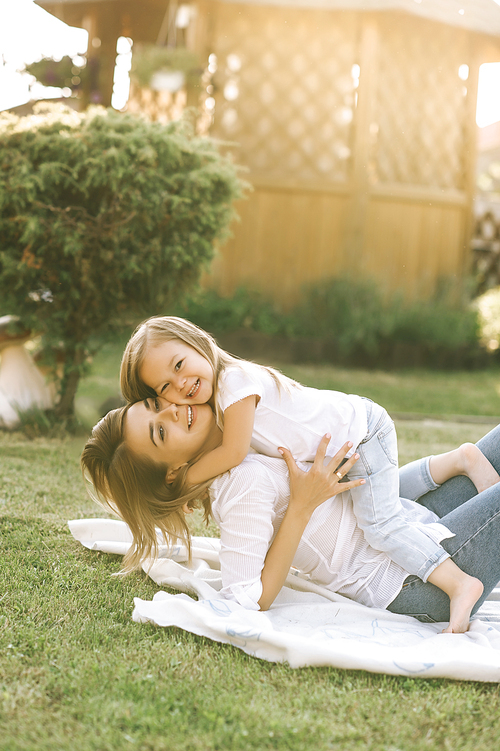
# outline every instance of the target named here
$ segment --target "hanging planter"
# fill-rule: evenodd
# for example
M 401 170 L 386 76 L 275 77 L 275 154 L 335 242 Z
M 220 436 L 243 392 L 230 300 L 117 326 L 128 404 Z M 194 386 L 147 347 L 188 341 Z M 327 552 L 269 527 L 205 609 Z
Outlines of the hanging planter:
M 202 72 L 197 56 L 192 52 L 184 48 L 177 48 L 146 45 L 134 46 L 131 74 L 131 78 L 140 88 L 150 88 L 157 91 L 167 91 L 174 93 L 185 87 L 194 88 L 199 86 Z

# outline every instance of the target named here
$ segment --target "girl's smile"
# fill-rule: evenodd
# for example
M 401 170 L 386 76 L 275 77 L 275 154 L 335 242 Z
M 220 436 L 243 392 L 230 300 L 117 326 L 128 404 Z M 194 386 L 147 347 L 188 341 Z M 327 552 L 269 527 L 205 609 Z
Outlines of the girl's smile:
M 140 371 L 140 377 L 144 384 L 150 387 L 160 396 L 177 405 L 190 404 L 202 404 L 208 402 L 212 396 L 214 379 L 213 369 L 207 359 L 191 346 L 177 339 L 172 339 L 148 350 Z

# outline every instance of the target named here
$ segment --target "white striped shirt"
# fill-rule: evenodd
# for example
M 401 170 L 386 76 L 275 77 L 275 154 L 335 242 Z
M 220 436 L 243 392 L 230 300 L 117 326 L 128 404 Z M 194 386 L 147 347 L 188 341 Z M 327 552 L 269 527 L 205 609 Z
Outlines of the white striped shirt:
M 286 511 L 290 494 L 288 471 L 284 460 L 251 453 L 240 465 L 214 480 L 210 488 L 213 515 L 221 533 L 221 553 L 222 593 L 226 598 L 235 600 L 245 607 L 256 610 L 262 593 L 261 574 L 267 553 Z M 304 532 L 293 560 L 293 566 L 309 576 L 311 580 L 331 590 L 368 606 L 384 608 L 397 596 L 408 573 L 384 553 L 374 549 L 367 543 L 356 521 L 349 491 L 345 491 L 324 503 L 315 510 Z M 446 536 L 446 529 L 435 522 L 439 519 L 434 513 L 416 503 L 401 499 L 408 522 L 419 521 L 430 525 L 429 530 L 438 542 Z M 311 465 L 299 464 L 305 470 Z

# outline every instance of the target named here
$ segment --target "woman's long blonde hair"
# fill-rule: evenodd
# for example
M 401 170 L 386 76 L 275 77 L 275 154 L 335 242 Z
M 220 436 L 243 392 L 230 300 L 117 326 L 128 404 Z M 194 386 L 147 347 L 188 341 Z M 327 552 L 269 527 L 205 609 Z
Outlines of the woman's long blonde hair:
M 189 486 L 186 481 L 187 470 L 207 452 L 203 450 L 178 472 L 174 482 L 167 484 L 166 475 L 170 468 L 167 463 L 156 463 L 131 451 L 125 440 L 125 420 L 130 404 L 157 394 L 140 380 L 140 371 L 148 350 L 172 339 L 178 339 L 191 346 L 209 361 L 214 373 L 213 397 L 217 423 L 222 429 L 223 417 L 217 401 L 219 378 L 225 367 L 241 361 L 220 348 L 209 334 L 191 322 L 178 317 L 152 317 L 138 326 L 127 345 L 121 363 L 121 389 L 129 405 L 108 413 L 94 428 L 81 456 L 82 469 L 92 488 L 91 496 L 106 509 L 116 514 L 127 523 L 132 533 L 134 542 L 124 559 L 122 572 L 126 573 L 139 567 L 145 558 L 157 556 L 159 546 L 158 529 L 168 543 L 183 541 L 187 546 L 190 556 L 190 535 L 183 508 L 185 504 L 192 508 L 202 502 L 207 522 L 211 514 L 208 490 L 211 480 L 196 486 Z M 295 383 L 273 369 L 260 366 L 271 375 L 279 387 Z
M 166 463 L 156 463 L 146 457 L 133 454 L 125 440 L 125 421 L 129 406 L 109 412 L 95 427 L 81 454 L 81 464 L 85 479 L 91 483 L 91 496 L 107 510 L 117 515 L 128 524 L 133 536 L 133 544 L 123 559 L 122 573 L 127 573 L 140 567 L 144 560 L 158 555 L 159 545 L 165 542 L 169 544 L 184 541 L 191 555 L 190 535 L 183 508 L 186 503 L 192 509 L 201 501 L 207 522 L 211 514 L 207 487 L 210 482 L 195 486 L 188 486 L 185 480 L 189 466 L 199 459 L 200 454 L 180 470 L 174 482 L 167 484 L 166 475 L 170 466 Z
M 120 374 L 121 389 L 124 397 L 129 403 L 157 395 L 153 389 L 144 384 L 140 377 L 140 372 L 148 350 L 171 340 L 180 340 L 189 345 L 209 361 L 214 373 L 213 401 L 217 425 L 223 429 L 223 415 L 218 404 L 219 377 L 227 366 L 232 364 L 236 365 L 242 361 L 220 348 L 212 336 L 196 325 L 185 319 L 172 316 L 160 316 L 147 319 L 137 327 L 127 345 L 122 358 Z M 299 385 L 273 368 L 257 365 L 272 376 L 278 387 L 288 388 Z

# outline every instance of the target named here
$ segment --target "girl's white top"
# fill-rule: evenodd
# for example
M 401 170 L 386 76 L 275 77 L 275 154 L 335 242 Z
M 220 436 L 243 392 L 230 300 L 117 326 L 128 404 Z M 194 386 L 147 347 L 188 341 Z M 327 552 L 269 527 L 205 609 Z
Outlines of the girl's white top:
M 242 361 L 237 364 L 228 366 L 222 373 L 219 380 L 218 403 L 223 412 L 233 404 L 251 395 L 257 395 L 259 399 L 256 410 L 251 445 L 252 449 L 267 456 L 280 457 L 278 447 L 283 446 L 289 449 L 297 461 L 313 461 L 321 438 L 328 432 L 332 437 L 328 450 L 328 456 L 332 456 L 349 440 L 354 446 L 347 456 L 351 455 L 367 433 L 367 418 L 364 400 L 359 396 L 301 386 L 283 377 L 285 384 L 279 388 L 270 373 L 252 362 Z
M 235 600 L 245 607 L 256 610 L 262 593 L 261 573 L 268 550 L 281 523 L 288 505 L 290 494 L 288 471 L 285 461 L 251 453 L 241 464 L 213 481 L 210 488 L 213 515 L 221 534 L 221 550 L 220 555 L 223 597 Z M 320 505 L 314 512 L 304 532 L 293 560 L 293 566 L 313 581 L 331 590 L 368 606 L 384 608 L 397 596 L 408 573 L 384 553 L 373 548 L 366 542 L 362 531 L 357 525 L 349 491 L 345 491 Z M 439 543 L 449 530 L 437 523 L 438 518 L 433 512 L 412 501 L 401 499 L 404 514 L 409 524 L 420 521 L 428 524 L 428 533 Z M 311 465 L 301 464 L 302 469 L 307 470 Z

